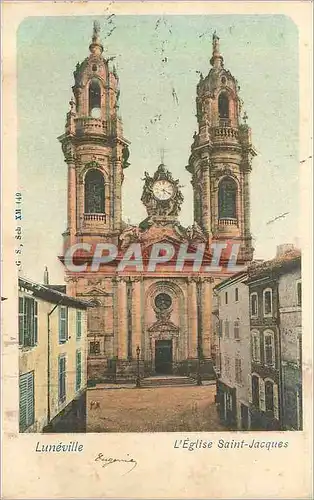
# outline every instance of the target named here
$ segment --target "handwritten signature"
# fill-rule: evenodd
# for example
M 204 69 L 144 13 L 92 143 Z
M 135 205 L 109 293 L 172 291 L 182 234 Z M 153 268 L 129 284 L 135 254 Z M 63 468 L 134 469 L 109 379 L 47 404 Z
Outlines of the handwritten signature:
M 106 457 L 101 453 L 100 452 L 96 458 L 95 457 L 95 462 L 100 462 L 102 463 L 102 467 L 105 468 L 115 463 L 122 463 L 132 464 L 132 467 L 126 472 L 123 475 L 130 473 L 137 466 L 137 462 L 135 459 L 131 458 L 120 459 L 118 458 Z M 129 457 L 129 454 L 127 454 L 127 457 Z

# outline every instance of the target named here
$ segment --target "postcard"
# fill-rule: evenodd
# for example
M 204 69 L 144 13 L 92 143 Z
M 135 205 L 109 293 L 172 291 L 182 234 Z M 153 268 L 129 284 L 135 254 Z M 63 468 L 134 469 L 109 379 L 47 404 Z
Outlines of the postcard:
M 2 333 L 2 494 L 5 499 L 48 498 L 311 498 L 312 428 L 312 201 L 312 87 L 310 59 L 312 48 L 311 2 L 11 2 L 3 2 L 3 80 L 1 213 L 2 235 L 1 329 Z

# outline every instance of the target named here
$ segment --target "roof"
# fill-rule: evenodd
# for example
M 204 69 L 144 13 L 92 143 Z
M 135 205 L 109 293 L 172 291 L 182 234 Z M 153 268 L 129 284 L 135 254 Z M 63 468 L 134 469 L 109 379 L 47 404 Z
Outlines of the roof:
M 228 286 L 232 284 L 246 279 L 247 277 L 247 269 L 245 268 L 229 277 L 217 284 L 214 288 L 214 290 L 219 290 Z
M 34 296 L 42 299 L 52 303 L 58 303 L 72 307 L 81 309 L 85 309 L 92 306 L 89 302 L 72 297 L 58 290 L 50 287 L 52 285 L 43 285 L 26 278 L 19 277 L 18 280 L 19 287 L 32 291 Z
M 252 263 L 248 268 L 248 283 L 257 279 L 265 277 L 275 277 L 290 271 L 296 267 L 301 267 L 301 251 L 298 249 L 292 249 L 279 256 L 267 261 L 260 263 Z

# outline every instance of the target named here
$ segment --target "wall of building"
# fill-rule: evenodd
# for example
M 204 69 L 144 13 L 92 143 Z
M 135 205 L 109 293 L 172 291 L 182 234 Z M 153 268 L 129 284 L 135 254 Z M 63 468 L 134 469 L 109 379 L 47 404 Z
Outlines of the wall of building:
M 281 344 L 282 385 L 282 420 L 284 428 L 291 429 L 302 429 L 302 359 L 301 355 L 302 341 L 302 312 L 301 305 L 298 300 L 297 284 L 301 282 L 301 268 L 299 267 L 280 276 L 278 284 Z
M 251 368 L 250 363 L 250 340 L 249 317 L 249 293 L 248 288 L 243 282 L 234 282 L 222 288 L 219 292 L 219 317 L 220 325 L 224 325 L 220 338 L 220 349 L 221 367 L 219 380 L 223 384 L 235 390 L 236 412 L 236 419 L 237 427 L 241 429 L 241 403 L 249 407 L 249 376 Z M 241 370 L 242 374 L 241 381 L 236 380 L 236 373 L 235 360 L 241 360 Z M 239 320 L 239 340 L 235 339 L 234 330 L 234 322 Z M 229 338 L 226 334 L 225 321 L 229 322 Z M 236 289 L 238 289 L 238 301 L 235 300 Z M 226 305 L 226 292 L 228 295 L 228 302 Z
M 19 375 L 34 371 L 34 424 L 26 429 L 26 432 L 40 432 L 47 423 L 47 375 L 48 357 L 47 315 L 52 305 L 41 299 L 36 299 L 38 304 L 38 343 L 33 347 L 19 347 Z M 33 298 L 33 295 L 22 291 L 18 293 L 20 297 L 29 297 Z

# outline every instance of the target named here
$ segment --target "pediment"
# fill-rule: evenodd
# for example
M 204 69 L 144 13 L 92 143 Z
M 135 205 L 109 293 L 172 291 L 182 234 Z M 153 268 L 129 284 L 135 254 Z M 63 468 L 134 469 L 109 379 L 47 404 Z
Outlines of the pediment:
M 77 294 L 79 295 L 86 296 L 91 296 L 89 295 L 96 296 L 111 296 L 112 294 L 107 292 L 102 289 L 97 287 L 94 287 L 90 289 L 87 289 L 87 291 L 81 294 Z
M 173 323 L 174 322 L 168 321 L 159 320 L 154 323 L 148 328 L 148 332 L 152 333 L 153 332 L 163 333 L 165 332 L 178 333 L 180 328 Z

